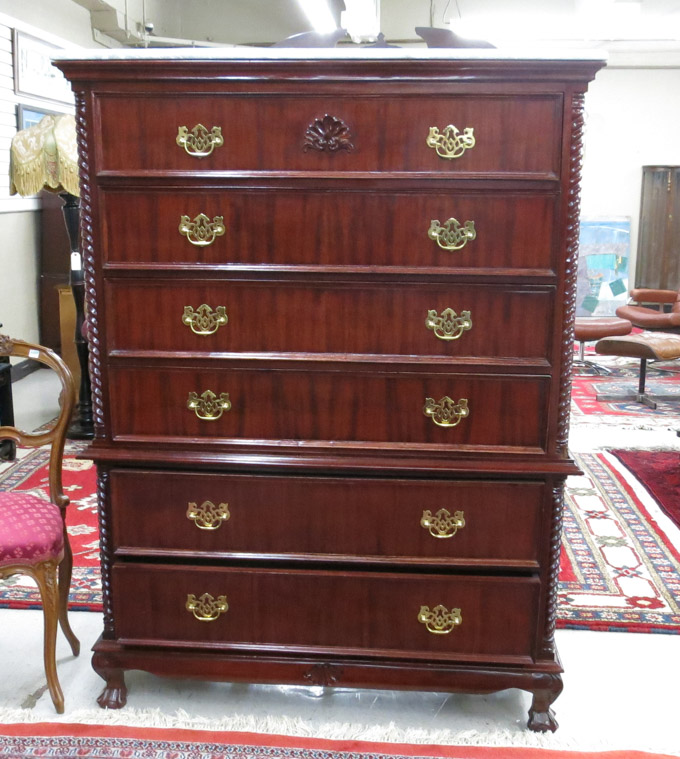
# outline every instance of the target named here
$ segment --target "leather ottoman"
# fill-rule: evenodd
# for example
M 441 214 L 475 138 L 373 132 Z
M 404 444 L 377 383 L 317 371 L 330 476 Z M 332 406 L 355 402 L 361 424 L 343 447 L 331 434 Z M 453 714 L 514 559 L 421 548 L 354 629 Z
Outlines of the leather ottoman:
M 656 408 L 658 400 L 669 400 L 680 401 L 680 394 L 672 395 L 657 395 L 653 398 L 645 394 L 646 364 L 647 360 L 659 360 L 668 361 L 680 358 L 680 335 L 660 332 L 644 332 L 639 334 L 624 336 L 603 338 L 596 343 L 595 349 L 598 354 L 637 358 L 641 359 L 638 389 L 637 393 L 623 395 L 599 394 L 595 397 L 599 401 L 624 401 L 629 400 L 644 404 L 652 408 Z
M 609 374 L 610 370 L 591 361 L 585 359 L 584 354 L 585 343 L 612 336 L 619 336 L 628 335 L 633 327 L 629 320 L 615 317 L 606 317 L 598 318 L 584 317 L 575 319 L 574 339 L 580 343 L 579 359 L 574 363 L 591 367 L 598 373 Z

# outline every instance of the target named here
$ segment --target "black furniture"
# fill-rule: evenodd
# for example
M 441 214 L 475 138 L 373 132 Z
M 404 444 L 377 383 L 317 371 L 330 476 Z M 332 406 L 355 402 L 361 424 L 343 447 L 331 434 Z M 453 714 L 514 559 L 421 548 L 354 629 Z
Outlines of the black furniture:
M 11 370 L 10 361 L 8 356 L 0 356 L 0 426 L 8 426 L 14 424 L 14 417 L 11 381 Z M 5 440 L 0 442 L 0 461 L 14 461 L 16 454 L 16 445 L 13 441 Z

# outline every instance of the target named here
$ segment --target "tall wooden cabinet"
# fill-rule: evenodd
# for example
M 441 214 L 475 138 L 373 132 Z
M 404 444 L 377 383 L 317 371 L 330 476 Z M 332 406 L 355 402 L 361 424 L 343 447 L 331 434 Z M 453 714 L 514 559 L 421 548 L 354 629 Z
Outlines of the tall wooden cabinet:
M 518 686 L 535 694 L 528 723 L 534 731 L 557 728 L 550 707 L 562 687 L 554 636 L 564 477 L 576 471 L 567 451 L 584 91 L 602 61 L 478 59 L 447 51 L 432 58 L 427 52 L 341 53 L 311 60 L 258 53 L 248 60 L 197 53 L 190 59 L 157 60 L 149 50 L 129 59 L 64 60 L 58 64 L 75 86 L 81 159 L 83 252 L 86 266 L 96 440 L 88 452 L 98 466 L 105 616 L 92 664 L 107 683 L 98 703 L 112 709 L 126 703 L 125 669 L 171 675 L 241 681 L 487 692 Z

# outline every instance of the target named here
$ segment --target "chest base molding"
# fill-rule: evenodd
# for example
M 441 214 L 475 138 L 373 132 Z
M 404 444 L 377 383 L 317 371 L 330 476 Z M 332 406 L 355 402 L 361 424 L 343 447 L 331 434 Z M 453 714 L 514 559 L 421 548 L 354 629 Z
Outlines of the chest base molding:
M 124 676 L 125 670 L 137 670 L 160 676 L 182 677 L 202 680 L 266 684 L 270 683 L 326 687 L 415 690 L 485 694 L 516 688 L 533 694 L 527 726 L 537 732 L 554 732 L 558 726 L 551 706 L 563 689 L 561 674 L 563 670 L 558 657 L 525 667 L 509 667 L 471 666 L 430 662 L 388 661 L 381 662 L 346 658 L 305 658 L 231 655 L 222 653 L 123 646 L 116 642 L 100 638 L 93 648 L 93 668 L 107 683 L 97 701 L 102 708 L 119 709 L 127 703 L 127 689 Z

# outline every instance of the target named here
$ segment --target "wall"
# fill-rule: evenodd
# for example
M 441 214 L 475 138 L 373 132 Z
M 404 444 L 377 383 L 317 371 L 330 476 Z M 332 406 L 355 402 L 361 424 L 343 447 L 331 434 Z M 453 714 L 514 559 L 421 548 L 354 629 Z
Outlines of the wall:
M 297 33 L 308 31 L 310 27 L 306 17 L 297 6 L 268 0 L 248 0 L 248 3 L 220 0 L 201 0 L 200 3 L 190 4 L 190 10 L 185 4 L 172 19 L 174 26 L 170 36 L 184 38 L 222 42 L 230 44 L 267 43 L 275 42 Z M 154 8 L 147 3 L 147 16 L 151 17 Z M 206 29 L 211 31 L 206 36 Z
M 631 251 L 630 282 L 634 283 L 634 263 L 637 243 L 642 173 L 642 165 L 680 165 L 680 139 L 677 133 L 680 116 L 680 68 L 659 69 L 655 68 L 610 68 L 599 72 L 586 97 L 586 126 L 581 209 L 583 216 L 631 216 Z
M 0 4 L 0 10 L 5 14 L 34 27 L 45 30 L 74 44 L 86 47 L 94 47 L 91 30 L 89 11 L 69 0 L 3 0 Z
M 62 45 L 75 43 L 93 47 L 89 13 L 69 0 L 2 0 L 0 17 L 0 174 L 0 248 L 0 320 L 3 332 L 31 341 L 37 341 L 39 337 L 38 313 L 39 221 L 39 200 L 8 195 L 9 147 L 11 138 L 16 131 L 16 106 L 18 102 L 53 110 L 63 110 L 68 106 L 60 106 L 14 94 L 13 86 L 11 34 L 12 26 Z
M 38 338 L 38 254 L 39 236 L 36 223 L 37 212 L 21 212 L 19 213 L 0 213 L 0 297 L 0 321 L 3 325 L 1 332 L 19 338 L 36 342 Z

